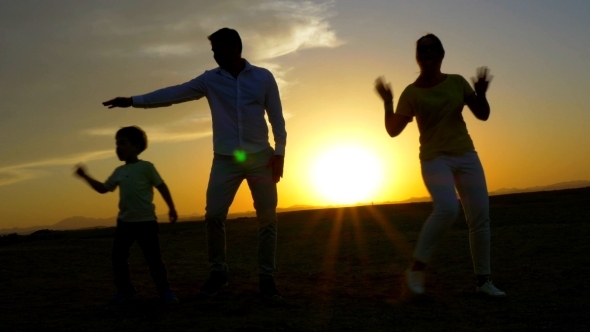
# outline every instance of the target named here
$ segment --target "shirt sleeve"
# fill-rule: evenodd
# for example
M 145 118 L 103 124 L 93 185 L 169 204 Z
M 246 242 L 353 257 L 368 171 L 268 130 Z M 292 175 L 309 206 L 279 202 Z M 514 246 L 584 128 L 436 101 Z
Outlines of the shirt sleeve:
M 408 92 L 407 91 L 407 87 L 402 93 L 398 101 L 398 102 L 397 106 L 395 110 L 395 114 L 397 114 L 405 116 L 410 118 L 411 119 L 416 115 L 413 108 L 411 104 L 411 99 Z
M 133 102 L 133 107 L 140 108 L 153 108 L 170 106 L 174 104 L 180 103 L 193 100 L 197 100 L 206 95 L 207 91 L 206 79 L 208 71 L 192 80 L 182 84 L 161 89 L 145 94 L 131 97 Z
M 161 178 L 154 165 L 151 163 L 146 162 L 147 166 L 145 169 L 146 176 L 151 184 L 152 184 L 152 186 L 156 187 L 164 183 L 163 179 Z
M 265 100 L 265 107 L 272 130 L 275 142 L 275 154 L 285 156 L 286 141 L 287 135 L 285 127 L 285 121 L 283 115 L 281 102 L 277 84 L 272 73 L 268 72 L 268 76 Z
M 111 176 L 104 182 L 104 185 L 107 190 L 111 192 L 115 190 L 118 185 L 119 182 L 118 177 L 118 169 L 115 169 L 115 170 Z

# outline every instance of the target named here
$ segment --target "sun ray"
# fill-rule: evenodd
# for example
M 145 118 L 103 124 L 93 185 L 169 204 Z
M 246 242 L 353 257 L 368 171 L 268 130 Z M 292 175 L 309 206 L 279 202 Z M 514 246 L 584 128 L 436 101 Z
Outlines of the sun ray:
M 361 220 L 359 216 L 357 208 L 353 208 L 351 209 L 353 228 L 354 226 L 354 231 L 356 246 L 358 250 L 358 254 L 360 262 L 363 267 L 369 263 L 370 259 L 367 249 Z M 361 271 L 367 271 L 364 267 Z
M 328 238 L 327 244 L 326 253 L 324 257 L 323 267 L 323 271 L 325 271 L 326 278 L 326 282 L 324 285 L 324 292 L 327 294 L 331 290 L 335 273 L 335 268 L 338 257 L 338 252 L 340 244 L 340 237 L 342 229 L 343 218 L 345 209 L 341 208 L 336 210 L 336 215 L 333 222 L 331 231 Z
M 395 248 L 405 257 L 411 260 L 413 250 L 406 238 L 398 231 L 394 227 L 385 216 L 384 216 L 376 209 L 374 205 L 366 206 L 365 207 L 369 212 L 373 218 L 383 230 L 385 235 L 387 236 Z
M 305 247 L 307 243 L 311 242 L 316 240 L 314 236 L 314 230 L 322 221 L 326 222 L 325 217 L 328 213 L 329 210 L 325 209 L 319 209 L 313 213 L 312 217 L 305 221 L 305 225 L 303 227 L 303 233 L 302 246 Z

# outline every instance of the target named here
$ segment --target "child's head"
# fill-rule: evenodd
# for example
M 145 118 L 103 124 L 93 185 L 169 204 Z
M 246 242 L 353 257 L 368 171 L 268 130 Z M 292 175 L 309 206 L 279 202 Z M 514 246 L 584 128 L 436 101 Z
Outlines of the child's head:
M 116 136 L 117 154 L 120 160 L 127 160 L 135 158 L 142 152 L 147 148 L 147 136 L 143 130 L 136 126 L 130 126 L 128 127 L 124 127 L 117 131 Z

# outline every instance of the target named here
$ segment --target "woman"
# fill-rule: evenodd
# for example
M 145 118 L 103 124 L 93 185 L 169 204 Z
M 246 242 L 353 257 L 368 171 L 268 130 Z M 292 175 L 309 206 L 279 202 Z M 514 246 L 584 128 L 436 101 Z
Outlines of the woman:
M 421 231 L 414 254 L 414 261 L 405 274 L 407 287 L 415 294 L 424 294 L 424 271 L 437 244 L 445 231 L 450 228 L 459 211 L 455 189 L 459 194 L 469 228 L 470 247 L 477 280 L 476 292 L 486 294 L 493 297 L 502 297 L 507 295 L 493 285 L 490 278 L 490 246 L 489 201 L 483 168 L 476 152 L 462 116 L 462 111 L 465 103 L 477 118 L 484 121 L 488 119 L 491 110 L 485 95 L 489 82 L 488 69 L 484 67 L 477 69 L 477 79 L 473 79 L 475 92 L 464 78 L 459 75 L 441 73 L 441 66 L 445 52 L 440 39 L 431 33 L 417 40 L 416 59 L 420 69 L 420 74 L 416 81 L 406 87 L 399 100 L 395 114 L 393 108 L 393 94 L 389 84 L 385 84 L 381 78 L 376 81 L 376 89 L 385 104 L 385 127 L 391 137 L 398 136 L 412 119 L 416 117 L 420 133 L 420 155 L 422 176 L 433 200 L 434 210 L 425 223 Z

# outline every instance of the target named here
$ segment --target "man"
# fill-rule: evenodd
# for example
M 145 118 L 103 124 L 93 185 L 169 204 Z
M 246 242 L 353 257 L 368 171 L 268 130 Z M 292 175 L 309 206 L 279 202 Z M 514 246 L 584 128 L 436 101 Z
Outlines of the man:
M 209 264 L 211 268 L 210 277 L 200 290 L 202 294 L 212 296 L 228 283 L 228 268 L 225 257 L 225 222 L 229 208 L 242 181 L 246 179 L 252 195 L 259 225 L 258 240 L 258 258 L 260 270 L 260 292 L 268 298 L 281 298 L 280 294 L 276 288 L 274 280 L 277 228 L 276 212 L 277 200 L 277 190 L 276 186 L 283 174 L 286 133 L 278 87 L 272 74 L 266 69 L 253 66 L 241 57 L 242 45 L 240 36 L 235 30 L 223 28 L 209 36 L 214 58 L 219 67 L 208 71 L 188 82 L 130 98 L 120 97 L 102 103 L 110 108 L 117 107 L 133 107 L 148 108 L 161 107 L 206 97 L 212 113 L 214 157 L 208 185 L 206 201 L 206 227 Z M 268 139 L 268 128 L 264 118 L 265 110 L 271 124 L 275 141 L 275 149 L 271 148 Z

